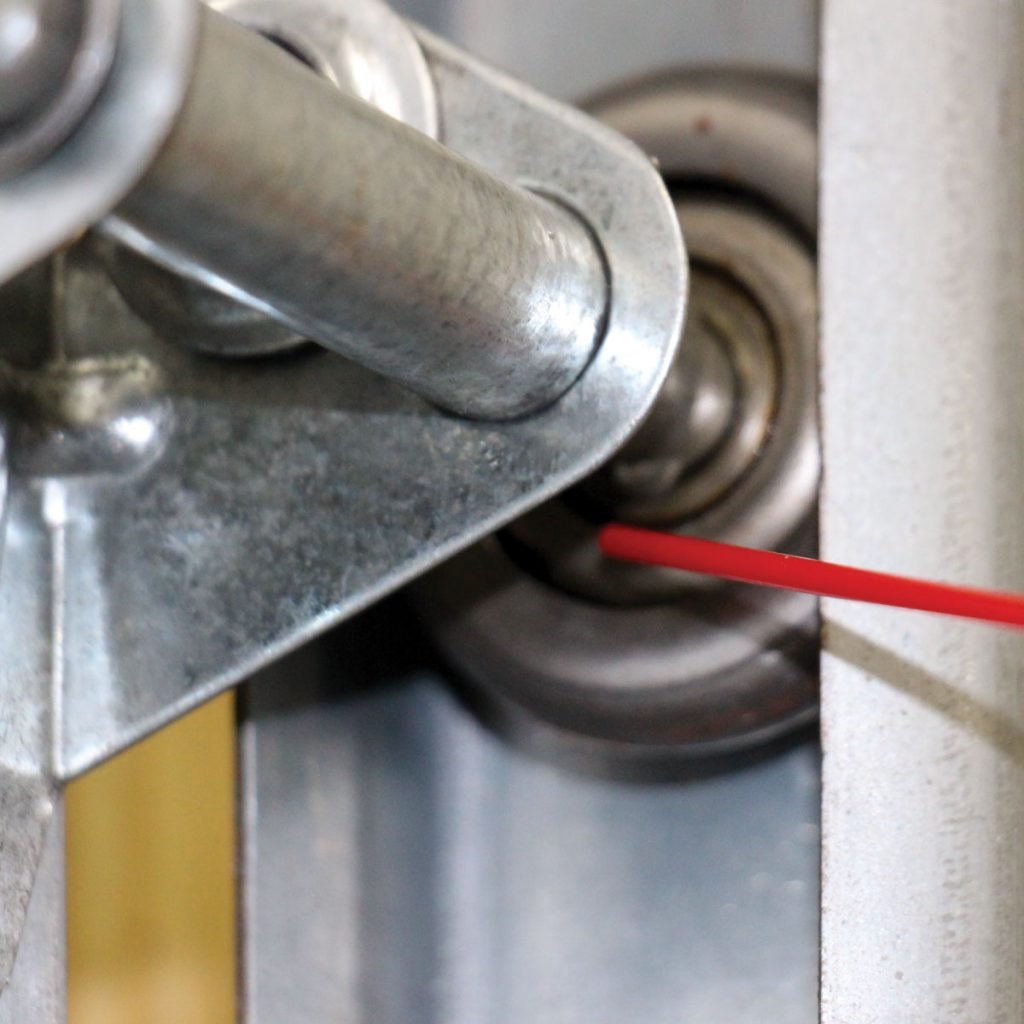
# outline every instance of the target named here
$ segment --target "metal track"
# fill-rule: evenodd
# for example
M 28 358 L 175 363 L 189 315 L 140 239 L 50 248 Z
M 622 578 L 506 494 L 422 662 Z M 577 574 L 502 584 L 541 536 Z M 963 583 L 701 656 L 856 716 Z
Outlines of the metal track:
M 901 573 L 1010 590 L 1024 590 L 1024 427 L 1019 396 L 1024 373 L 1024 200 L 1024 23 L 1021 6 L 994 0 L 835 1 L 825 6 L 822 171 L 823 419 L 826 470 L 822 509 L 823 553 L 829 559 Z M 827 1024 L 1018 1022 L 1024 1012 L 1024 799 L 1024 638 L 982 625 L 827 601 L 822 705 L 824 750 L 822 964 L 822 1020 Z

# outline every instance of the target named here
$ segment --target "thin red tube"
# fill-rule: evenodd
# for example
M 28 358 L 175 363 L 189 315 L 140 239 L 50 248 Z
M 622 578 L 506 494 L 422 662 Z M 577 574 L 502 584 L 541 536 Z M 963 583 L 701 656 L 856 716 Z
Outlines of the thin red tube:
M 688 571 L 738 581 L 819 595 L 929 612 L 1024 628 L 1024 597 L 1014 594 L 980 590 L 860 569 L 812 559 L 614 524 L 602 528 L 598 539 L 603 554 L 613 558 Z

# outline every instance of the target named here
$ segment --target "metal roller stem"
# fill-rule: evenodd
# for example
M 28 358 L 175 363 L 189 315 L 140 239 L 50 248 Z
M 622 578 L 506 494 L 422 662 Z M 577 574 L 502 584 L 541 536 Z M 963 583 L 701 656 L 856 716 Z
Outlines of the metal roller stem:
M 587 227 L 562 205 L 496 178 L 416 131 L 337 89 L 265 40 L 212 11 L 204 11 L 194 76 L 185 105 L 169 140 L 141 184 L 105 224 L 110 234 L 163 264 L 233 295 L 308 337 L 396 380 L 452 411 L 480 418 L 509 418 L 535 411 L 562 395 L 582 371 L 600 340 L 609 292 L 603 260 Z

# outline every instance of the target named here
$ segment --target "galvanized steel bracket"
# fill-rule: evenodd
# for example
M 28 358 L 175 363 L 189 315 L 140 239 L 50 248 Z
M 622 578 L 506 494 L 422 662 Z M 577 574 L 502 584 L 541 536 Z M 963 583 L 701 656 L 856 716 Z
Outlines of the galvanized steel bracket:
M 95 256 L 99 240 L 88 238 L 50 266 L 54 323 L 48 330 L 50 351 L 19 361 L 5 348 L 0 395 L 10 439 L 10 495 L 0 583 L 0 697 L 6 710 L 0 737 L 0 802 L 17 800 L 16 813 L 0 814 L 0 984 L 9 976 L 54 793 L 63 780 L 79 774 L 391 591 L 592 471 L 629 436 L 656 397 L 681 332 L 687 268 L 673 207 L 648 157 L 612 131 L 469 58 L 426 32 L 417 32 L 436 88 L 442 143 L 496 174 L 568 205 L 590 226 L 606 260 L 612 295 L 603 343 L 585 374 L 565 396 L 540 414 L 502 425 L 458 419 L 330 352 L 311 348 L 273 359 L 218 361 L 159 335 L 130 311 Z M 117 147 L 138 120 L 127 110 L 111 123 L 103 158 L 104 191 L 32 234 L 33 217 L 53 208 L 53 189 L 92 165 L 63 153 L 67 166 L 20 189 L 0 185 L 0 278 L 30 262 L 109 209 L 139 173 L 148 147 L 140 146 L 128 168 Z M 174 21 L 182 4 L 131 0 L 125 17 L 162 19 L 168 50 L 135 113 L 166 115 L 186 85 L 187 17 Z M 9 226 L 18 222 L 21 244 L 10 244 Z

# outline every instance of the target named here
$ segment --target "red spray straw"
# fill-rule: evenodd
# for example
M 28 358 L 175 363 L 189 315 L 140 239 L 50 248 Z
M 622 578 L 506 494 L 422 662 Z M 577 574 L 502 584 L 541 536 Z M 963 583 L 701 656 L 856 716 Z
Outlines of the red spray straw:
M 611 558 L 688 571 L 726 579 L 825 596 L 917 610 L 1024 628 L 1024 597 L 1013 594 L 981 590 L 869 571 L 803 557 L 776 553 L 614 524 L 604 527 L 598 536 L 601 551 Z

